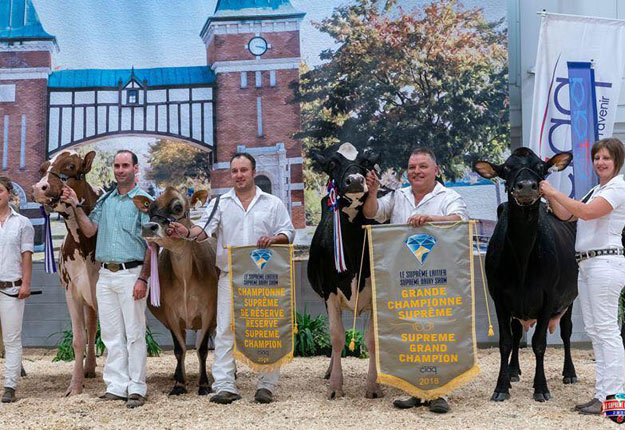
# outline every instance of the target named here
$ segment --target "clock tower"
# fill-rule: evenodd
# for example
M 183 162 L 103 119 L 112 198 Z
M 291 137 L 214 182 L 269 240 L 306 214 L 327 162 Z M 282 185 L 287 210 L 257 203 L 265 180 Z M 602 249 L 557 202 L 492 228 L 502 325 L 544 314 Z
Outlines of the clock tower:
M 257 161 L 257 185 L 262 189 L 281 198 L 289 210 L 295 227 L 299 229 L 305 228 L 301 142 L 292 137 L 300 128 L 300 106 L 292 102 L 294 92 L 288 87 L 299 80 L 300 50 L 300 24 L 305 14 L 294 9 L 289 0 L 218 0 L 214 14 L 208 18 L 201 32 L 207 51 L 207 61 L 217 75 L 215 90 L 215 154 L 211 182 L 214 194 L 220 194 L 230 189 L 229 164 L 230 157 L 236 152 L 250 152 Z

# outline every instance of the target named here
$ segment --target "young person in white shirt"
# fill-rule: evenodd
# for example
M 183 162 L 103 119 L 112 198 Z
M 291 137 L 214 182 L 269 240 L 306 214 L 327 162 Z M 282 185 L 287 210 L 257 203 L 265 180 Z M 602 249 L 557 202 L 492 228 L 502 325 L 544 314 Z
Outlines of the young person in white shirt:
M 215 204 L 215 198 L 210 202 L 199 224 L 188 229 L 184 225 L 174 222 L 170 224 L 171 233 L 187 238 L 200 241 L 205 240 L 215 232 L 217 236 L 217 265 L 221 271 L 218 287 L 217 322 L 215 345 L 215 358 L 212 370 L 214 381 L 212 387 L 216 394 L 209 401 L 221 404 L 229 404 L 240 399 L 235 383 L 235 363 L 233 353 L 234 335 L 231 329 L 231 302 L 232 298 L 228 270 L 227 246 L 255 245 L 260 248 L 266 248 L 273 244 L 287 244 L 293 242 L 295 231 L 284 203 L 277 197 L 262 191 L 254 182 L 256 161 L 249 153 L 235 153 L 230 160 L 230 172 L 233 188 L 221 196 L 213 218 L 206 224 Z M 271 403 L 279 379 L 279 370 L 267 373 L 262 373 L 257 385 L 255 401 L 259 403 Z
M 16 400 L 15 392 L 20 375 L 22 359 L 22 345 L 21 335 L 25 300 L 30 294 L 30 289 L 32 270 L 32 255 L 34 247 L 34 229 L 27 218 L 17 213 L 10 205 L 13 194 L 13 187 L 11 181 L 6 177 L 0 177 L 0 320 L 6 357 L 5 362 L 5 374 L 4 391 L 1 401 L 5 403 L 10 403 Z M 8 296 L 18 294 L 17 298 Z
M 599 184 L 585 196 L 586 203 L 572 199 L 557 190 L 547 181 L 540 182 L 540 190 L 549 203 L 555 215 L 562 220 L 572 221 L 577 220 L 576 249 L 579 263 L 578 285 L 580 301 L 585 329 L 591 339 L 596 361 L 596 375 L 595 394 L 589 402 L 576 405 L 575 409 L 584 414 L 600 414 L 602 402 L 609 396 L 623 392 L 625 377 L 625 353 L 618 324 L 618 303 L 621 290 L 625 283 L 625 259 L 623 255 L 622 232 L 625 225 L 625 182 L 623 176 L 619 174 L 625 159 L 625 149 L 621 141 L 615 138 L 607 138 L 595 142 L 591 150 L 594 169 L 599 179 Z
M 436 180 L 439 170 L 434 153 L 426 148 L 417 148 L 412 153 L 408 161 L 407 178 L 411 186 L 397 190 L 378 199 L 377 195 L 379 184 L 376 174 L 372 171 L 367 174 L 366 179 L 368 190 L 368 195 L 363 206 L 363 213 L 365 217 L 380 222 L 390 221 L 391 224 L 410 224 L 415 228 L 428 222 L 439 221 L 451 221 L 468 220 L 468 212 L 466 204 L 458 193 L 445 187 Z M 430 402 L 422 402 L 417 396 L 402 400 L 398 399 L 393 402 L 394 406 L 402 409 L 427 405 L 432 412 L 441 413 L 449 412 L 450 408 L 446 398 L 441 397 Z

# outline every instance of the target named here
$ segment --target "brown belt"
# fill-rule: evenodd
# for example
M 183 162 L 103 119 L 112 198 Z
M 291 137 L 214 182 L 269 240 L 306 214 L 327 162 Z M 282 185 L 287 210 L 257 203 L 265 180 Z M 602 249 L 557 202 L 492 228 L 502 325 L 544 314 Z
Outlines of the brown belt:
M 21 286 L 22 284 L 22 279 L 15 281 L 0 281 L 0 289 L 4 289 L 14 287 Z
M 110 271 L 115 272 L 119 271 L 120 270 L 126 270 L 137 267 L 143 264 L 143 261 L 135 260 L 136 261 L 132 261 L 123 263 L 103 263 L 104 268 Z

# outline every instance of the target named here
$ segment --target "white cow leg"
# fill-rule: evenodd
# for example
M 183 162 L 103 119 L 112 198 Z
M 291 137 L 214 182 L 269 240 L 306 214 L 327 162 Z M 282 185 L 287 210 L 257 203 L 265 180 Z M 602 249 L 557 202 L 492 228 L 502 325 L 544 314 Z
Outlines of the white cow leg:
M 84 373 L 83 360 L 86 343 L 86 334 L 85 323 L 82 300 L 72 296 L 69 287 L 66 291 L 66 300 L 68 307 L 72 324 L 73 342 L 73 348 L 75 357 L 72 378 L 69 386 L 65 394 L 66 396 L 73 395 L 77 395 L 82 393 L 84 380 Z
M 366 391 L 365 398 L 374 399 L 384 397 L 384 393 L 380 385 L 376 381 L 377 377 L 377 373 L 375 361 L 375 345 L 373 321 L 373 314 L 369 318 L 365 335 L 365 339 L 369 355 L 369 366 L 366 385 Z
M 97 311 L 93 308 L 87 305 L 84 306 L 84 311 L 86 318 L 87 344 L 86 343 L 87 352 L 85 362 L 84 374 L 86 378 L 95 378 L 96 374 L 95 370 L 96 366 L 96 359 L 95 342 L 97 327 Z
M 332 400 L 343 396 L 343 378 L 341 362 L 341 355 L 345 342 L 345 331 L 341 316 L 342 313 L 339 299 L 336 294 L 331 294 L 326 303 L 328 312 L 330 333 L 332 349 L 331 363 L 332 367 L 329 382 L 329 387 L 327 395 L 328 399 Z

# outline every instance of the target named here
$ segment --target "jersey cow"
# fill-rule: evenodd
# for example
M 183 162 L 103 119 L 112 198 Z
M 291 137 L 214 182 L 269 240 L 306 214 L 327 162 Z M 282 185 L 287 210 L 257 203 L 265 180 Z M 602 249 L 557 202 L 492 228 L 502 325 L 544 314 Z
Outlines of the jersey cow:
M 550 172 L 562 170 L 568 166 L 572 158 L 571 153 L 559 153 L 545 163 L 527 148 L 519 148 L 500 166 L 482 160 L 475 163 L 474 170 L 485 178 L 499 177 L 505 180 L 508 202 L 500 205 L 498 220 L 487 250 L 485 266 L 490 294 L 495 304 L 500 334 L 499 345 L 501 360 L 499 375 L 491 400 L 503 401 L 509 398 L 510 381 L 518 381 L 521 373 L 518 356 L 518 349 L 523 329 L 536 325 L 531 345 L 536 359 L 534 383 L 534 400 L 542 402 L 550 399 L 550 394 L 545 376 L 543 363 L 547 340 L 547 330 L 553 333 L 559 321 L 560 331 L 565 353 L 563 375 L 563 383 L 574 383 L 577 379 L 570 351 L 570 338 L 572 331 L 571 315 L 573 302 L 577 295 L 577 267 L 574 248 L 575 240 L 575 225 L 558 219 L 548 211 L 546 205 L 540 201 L 539 184 Z
M 367 192 L 365 177 L 367 171 L 373 168 L 380 155 L 368 151 L 360 152 L 350 143 L 345 143 L 311 154 L 315 167 L 327 173 L 336 186 L 345 264 L 346 270 L 339 273 L 335 267 L 334 218 L 328 206 L 328 195 L 323 198 L 321 204 L 322 217 L 311 242 L 308 270 L 308 278 L 312 287 L 325 301 L 328 314 L 332 349 L 331 360 L 326 376 L 330 380 L 328 398 L 333 399 L 342 396 L 343 377 L 341 363 L 341 356 L 345 341 L 345 331 L 341 316 L 344 309 L 356 310 L 358 314 L 371 308 L 371 294 L 369 261 L 366 257 L 362 263 L 362 273 L 359 286 L 357 280 L 361 263 L 364 234 L 363 225 L 372 223 L 362 215 L 362 208 Z M 380 386 L 376 383 L 375 346 L 373 335 L 373 319 L 370 317 L 366 333 L 366 342 L 370 358 L 366 389 L 366 398 L 376 398 L 384 396 Z M 360 291 L 356 305 L 356 289 Z
M 211 391 L 211 382 L 206 367 L 209 335 L 214 331 L 216 324 L 217 283 L 219 274 L 215 264 L 216 255 L 214 238 L 200 243 L 166 235 L 169 222 L 176 221 L 188 227 L 192 225 L 189 215 L 190 209 L 198 202 L 205 203 L 208 195 L 207 191 L 196 191 L 189 201 L 182 193 L 169 186 L 160 197 L 153 201 L 143 196 L 134 196 L 134 203 L 140 210 L 149 214 L 151 220 L 142 226 L 142 235 L 146 240 L 163 248 L 158 260 L 158 266 L 160 285 L 160 307 L 154 307 L 148 299 L 148 307 L 155 317 L 171 332 L 177 364 L 174 376 L 175 384 L 169 395 L 177 395 L 186 393 L 186 375 L 184 363 L 186 351 L 186 329 L 199 330 L 196 344 L 200 367 L 200 373 L 198 395 L 208 395 Z
M 42 204 L 47 212 L 57 212 L 63 217 L 67 229 L 67 233 L 60 248 L 59 263 L 60 282 L 66 291 L 66 298 L 72 323 L 73 345 L 75 361 L 71 382 L 65 395 L 81 394 L 85 377 L 91 378 L 95 377 L 95 339 L 97 323 L 96 283 L 98 278 L 99 266 L 95 259 L 96 236 L 86 237 L 79 228 L 73 208 L 61 202 L 60 198 L 63 185 L 71 187 L 76 193 L 85 213 L 89 214 L 93 209 L 101 192 L 95 189 L 86 181 L 85 176 L 90 170 L 96 153 L 92 151 L 82 157 L 74 151 L 62 151 L 51 160 L 42 164 L 40 170 L 42 177 L 40 181 L 33 186 L 33 196 L 38 203 Z M 85 347 L 88 349 L 83 367 Z

